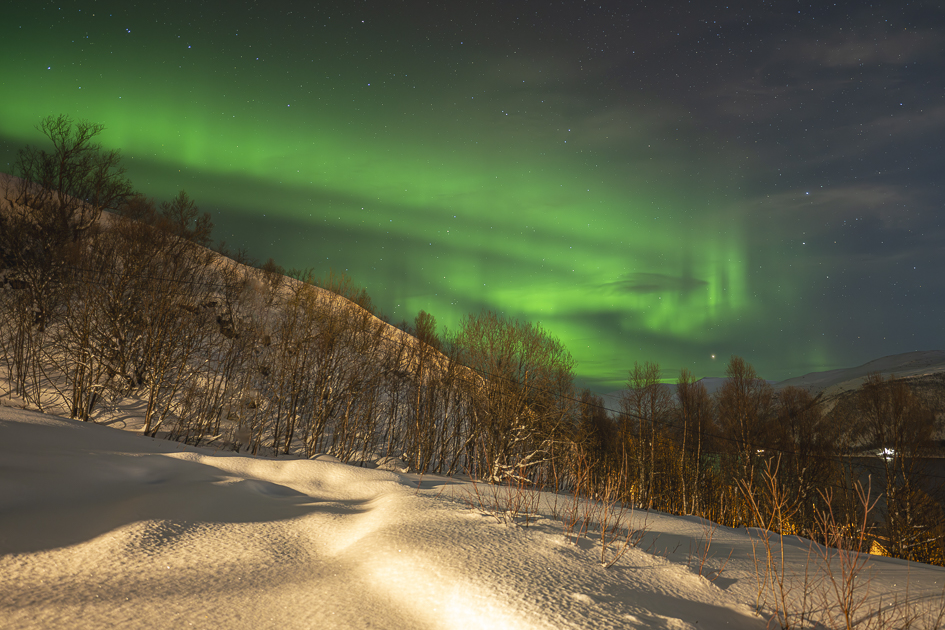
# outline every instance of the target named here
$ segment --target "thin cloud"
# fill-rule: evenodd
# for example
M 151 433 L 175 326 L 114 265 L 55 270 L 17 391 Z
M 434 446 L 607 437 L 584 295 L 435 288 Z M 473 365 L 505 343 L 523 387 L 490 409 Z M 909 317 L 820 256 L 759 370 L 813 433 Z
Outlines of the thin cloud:
M 617 292 L 638 294 L 671 292 L 688 293 L 708 286 L 708 282 L 692 277 L 673 276 L 655 273 L 628 273 L 616 282 L 609 283 L 605 286 Z

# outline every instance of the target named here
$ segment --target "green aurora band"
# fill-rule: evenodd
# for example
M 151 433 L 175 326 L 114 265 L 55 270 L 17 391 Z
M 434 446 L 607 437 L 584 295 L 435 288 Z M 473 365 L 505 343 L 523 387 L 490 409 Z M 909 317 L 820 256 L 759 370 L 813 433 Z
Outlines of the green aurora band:
M 648 107 L 624 107 L 567 123 L 564 104 L 543 84 L 458 100 L 459 82 L 439 93 L 428 86 L 421 96 L 409 81 L 377 71 L 385 80 L 338 83 L 325 79 L 307 92 L 317 95 L 287 99 L 296 76 L 238 84 L 222 63 L 172 67 L 135 50 L 98 51 L 79 65 L 70 64 L 70 50 L 21 47 L 14 36 L 3 44 L 8 66 L 0 102 L 0 133 L 7 141 L 7 156 L 21 145 L 42 142 L 34 128 L 41 116 L 60 113 L 105 124 L 104 145 L 121 149 L 133 183 L 145 193 L 165 200 L 184 188 L 215 220 L 217 235 L 263 261 L 270 256 L 286 268 L 344 271 L 363 286 L 391 321 L 411 320 L 420 309 L 435 315 L 440 327 L 454 328 L 465 314 L 487 308 L 511 317 L 536 322 L 563 341 L 576 360 L 578 377 L 601 392 L 621 387 L 634 361 L 658 361 L 670 381 L 686 366 L 699 376 L 721 374 L 723 360 L 737 348 L 718 348 L 719 340 L 738 339 L 746 321 L 762 315 L 750 285 L 748 245 L 736 216 L 740 202 L 731 156 L 712 148 L 713 139 L 679 125 L 678 112 L 656 100 Z

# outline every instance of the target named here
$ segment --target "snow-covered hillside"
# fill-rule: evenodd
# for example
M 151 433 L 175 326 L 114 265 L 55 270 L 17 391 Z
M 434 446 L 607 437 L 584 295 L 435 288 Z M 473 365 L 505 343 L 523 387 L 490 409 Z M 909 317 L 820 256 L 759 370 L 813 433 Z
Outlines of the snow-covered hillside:
M 887 378 L 909 378 L 945 372 L 945 351 L 939 350 L 911 352 L 883 357 L 853 368 L 841 369 L 813 373 L 779 382 L 778 387 L 792 386 L 805 388 L 816 394 L 822 392 L 828 396 L 844 391 L 854 390 L 860 387 L 870 374 L 878 373 Z
M 569 537 L 561 521 L 553 517 L 554 497 L 530 495 L 544 502 L 530 525 L 510 525 L 490 513 L 495 505 L 488 488 L 467 482 L 351 467 L 326 458 L 269 460 L 141 437 L 131 432 L 12 408 L 0 408 L 0 628 L 764 628 L 767 620 L 754 611 L 760 595 L 769 617 L 775 603 L 752 559 L 753 539 L 760 554 L 759 532 L 718 528 L 694 518 L 636 511 L 633 526 L 647 533 L 609 569 L 600 564 L 599 536 Z M 857 593 L 867 599 L 857 615 L 865 619 L 886 606 L 886 619 L 908 611 L 927 616 L 940 610 L 945 569 L 870 556 Z M 821 575 L 816 547 L 801 539 L 786 539 L 787 564 L 782 573 L 798 599 L 807 575 Z M 832 606 L 829 584 L 807 579 L 811 599 L 796 610 L 821 611 Z

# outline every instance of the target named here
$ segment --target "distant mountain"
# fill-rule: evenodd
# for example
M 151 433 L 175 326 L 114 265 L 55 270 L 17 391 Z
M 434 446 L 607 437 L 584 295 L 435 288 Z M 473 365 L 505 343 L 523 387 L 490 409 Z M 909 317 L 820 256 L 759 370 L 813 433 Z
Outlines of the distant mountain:
M 913 378 L 938 374 L 945 374 L 945 351 L 934 350 L 930 351 L 919 351 L 893 355 L 874 360 L 856 367 L 817 372 L 779 382 L 775 386 L 779 388 L 793 386 L 808 389 L 813 395 L 823 392 L 825 396 L 834 396 L 844 391 L 856 390 L 863 384 L 869 374 L 879 373 L 888 378 Z
M 888 378 L 906 378 L 912 381 L 932 381 L 945 380 L 945 351 L 941 350 L 911 352 L 883 357 L 855 367 L 816 372 L 778 382 L 768 381 L 776 389 L 792 386 L 806 389 L 815 395 L 822 393 L 825 398 L 834 398 L 848 391 L 855 391 L 865 382 L 868 375 L 877 372 Z M 710 395 L 714 394 L 725 382 L 725 377 L 706 377 L 697 381 L 703 384 Z M 623 389 L 602 395 L 606 408 L 618 411 Z M 675 392 L 675 384 L 666 384 L 668 388 Z

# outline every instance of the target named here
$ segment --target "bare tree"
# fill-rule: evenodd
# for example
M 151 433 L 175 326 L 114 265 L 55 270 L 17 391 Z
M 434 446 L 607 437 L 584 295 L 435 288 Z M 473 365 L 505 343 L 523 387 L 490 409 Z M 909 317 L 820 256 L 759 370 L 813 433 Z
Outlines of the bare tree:
M 513 476 L 523 476 L 548 461 L 552 443 L 572 418 L 573 360 L 562 344 L 537 325 L 505 320 L 490 311 L 477 315 L 470 315 L 463 319 L 459 331 L 450 340 L 461 352 L 462 362 L 477 371 L 484 379 L 475 399 L 477 434 L 475 459 L 479 468 L 490 480 L 497 481 Z
M 14 164 L 14 174 L 18 177 L 9 181 L 0 218 L 0 252 L 6 277 L 23 293 L 11 302 L 15 307 L 16 320 L 12 336 L 7 339 L 13 358 L 11 362 L 14 390 L 38 405 L 42 404 L 39 394 L 39 375 L 42 370 L 40 355 L 46 352 L 48 325 L 65 307 L 65 287 L 68 270 L 80 265 L 81 252 L 78 242 L 81 235 L 95 224 L 103 210 L 115 208 L 131 194 L 131 187 L 120 164 L 120 152 L 105 150 L 93 140 L 104 128 L 100 125 L 87 122 L 75 123 L 66 116 L 44 118 L 38 128 L 52 144 L 52 151 L 30 146 L 20 150 Z
M 586 389 L 581 392 L 579 407 L 579 419 L 572 438 L 576 453 L 567 463 L 569 478 L 563 482 L 573 485 L 573 480 L 579 478 L 583 473 L 588 473 L 590 477 L 589 481 L 593 488 L 603 488 L 608 477 L 614 474 L 620 467 L 623 448 L 618 427 L 605 408 L 603 399 Z
M 683 513 L 700 514 L 702 504 L 703 466 L 702 462 L 704 439 L 713 421 L 711 400 L 704 385 L 696 381 L 691 373 L 685 368 L 681 370 L 676 389 L 678 427 L 681 446 L 679 471 L 682 506 Z
M 272 349 L 264 380 L 268 385 L 267 390 L 270 400 L 269 417 L 273 452 L 290 453 L 299 425 L 312 415 L 314 406 L 315 386 L 324 375 L 316 371 L 320 350 L 318 341 L 320 313 L 319 304 L 319 290 L 311 284 L 299 282 L 290 287 L 288 300 L 278 308 L 280 315 L 274 324 Z M 266 282 L 267 304 L 272 301 L 271 282 Z
M 658 468 L 662 468 L 657 461 L 658 445 L 663 436 L 662 429 L 668 418 L 672 405 L 671 397 L 667 388 L 661 383 L 659 364 L 646 362 L 642 365 L 636 362 L 628 377 L 627 388 L 621 400 L 621 405 L 625 426 L 623 433 L 627 439 L 626 446 L 634 463 L 637 479 L 636 498 L 649 509 L 654 506 L 656 473 Z
M 40 232 L 58 243 L 78 240 L 80 234 L 95 224 L 103 210 L 117 210 L 132 193 L 131 183 L 125 178 L 119 150 L 104 150 L 94 139 L 104 130 L 104 125 L 83 121 L 75 123 L 67 115 L 45 117 L 37 128 L 53 143 L 51 152 L 30 145 L 20 150 L 14 165 L 14 173 L 21 180 L 7 192 L 7 201 L 13 205 L 29 209 L 30 217 Z
M 884 477 L 885 491 L 885 523 L 888 551 L 896 557 L 927 562 L 931 546 L 940 555 L 942 550 L 942 507 L 930 499 L 928 487 L 923 487 L 922 481 L 925 474 L 923 458 L 929 456 L 937 426 L 934 412 L 916 396 L 902 380 L 886 379 L 879 373 L 869 375 L 859 394 L 858 407 L 862 420 L 862 430 L 872 447 L 877 449 Z
M 838 464 L 840 432 L 839 427 L 824 416 L 818 400 L 806 389 L 788 387 L 778 390 L 775 398 L 776 406 L 776 420 L 770 428 L 771 443 L 781 464 L 777 467 L 780 486 L 790 500 L 790 511 L 794 516 L 798 530 L 810 536 L 816 526 L 817 513 L 829 508 L 821 504 L 822 490 L 840 482 L 840 469 Z
M 412 407 L 413 429 L 410 434 L 414 443 L 409 450 L 411 466 L 418 471 L 425 471 L 434 457 L 434 451 L 439 430 L 437 416 L 440 409 L 441 395 L 445 393 L 442 389 L 440 379 L 442 368 L 439 360 L 442 356 L 440 353 L 441 343 L 436 333 L 436 321 L 433 316 L 421 310 L 415 318 L 413 329 L 414 342 L 410 343 L 408 363 L 412 369 L 412 386 L 414 390 L 411 402 Z
M 753 367 L 738 356 L 732 356 L 727 369 L 727 378 L 716 394 L 717 411 L 723 444 L 728 452 L 729 458 L 726 463 L 734 485 L 740 488 L 752 488 L 755 481 L 757 466 L 763 458 L 768 439 L 767 430 L 773 415 L 773 393 L 769 384 L 759 378 Z M 746 505 L 743 516 L 746 520 L 751 518 Z
M 211 314 L 200 306 L 209 298 L 214 275 L 210 262 L 212 253 L 186 238 L 188 227 L 180 223 L 179 202 L 193 205 L 182 193 L 174 202 L 162 204 L 160 211 L 153 211 L 153 203 L 143 203 L 135 209 L 138 221 L 117 221 L 114 228 L 120 232 L 126 248 L 122 264 L 135 268 L 136 274 L 129 303 L 133 306 L 133 317 L 123 317 L 125 335 L 132 341 L 125 368 L 131 382 L 145 386 L 147 402 L 144 431 L 148 435 L 155 435 L 168 415 L 180 405 L 177 397 L 198 367 L 190 361 L 201 353 L 213 329 L 210 320 Z
M 65 377 L 68 387 L 63 396 L 67 401 L 70 417 L 88 421 L 96 405 L 116 378 L 124 375 L 121 369 L 122 359 L 126 357 L 128 325 L 122 318 L 133 317 L 132 307 L 129 303 L 129 286 L 134 276 L 134 264 L 124 264 L 122 243 L 113 230 L 90 228 L 83 237 L 83 255 L 80 268 L 71 273 L 71 288 L 64 315 L 52 334 L 56 341 L 56 350 L 46 357 L 56 371 Z M 116 392 L 128 393 L 126 380 L 115 387 Z

